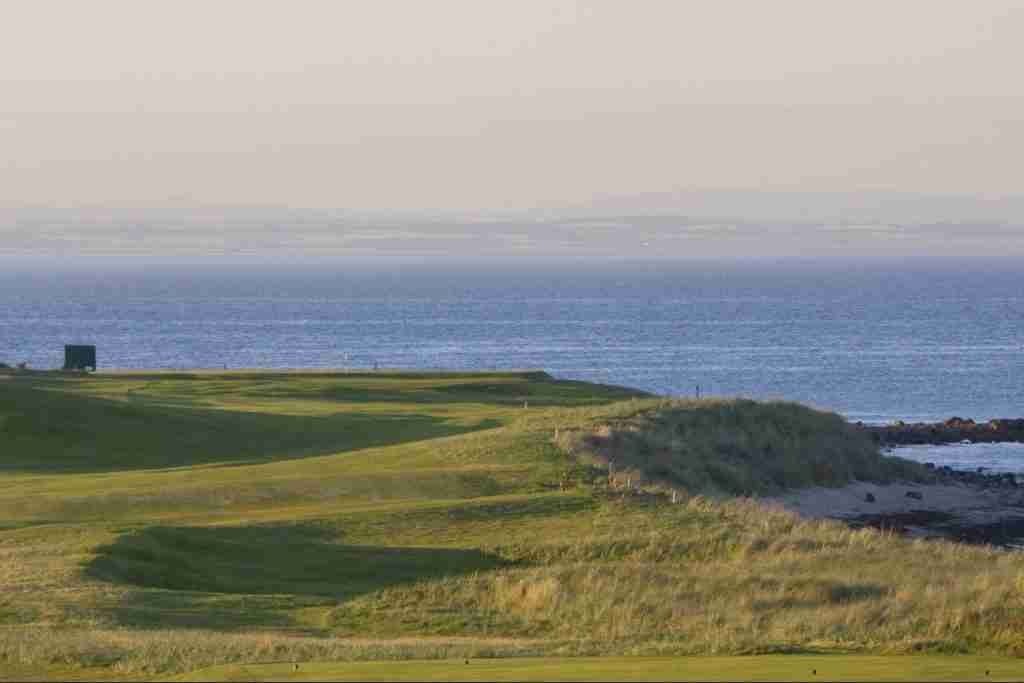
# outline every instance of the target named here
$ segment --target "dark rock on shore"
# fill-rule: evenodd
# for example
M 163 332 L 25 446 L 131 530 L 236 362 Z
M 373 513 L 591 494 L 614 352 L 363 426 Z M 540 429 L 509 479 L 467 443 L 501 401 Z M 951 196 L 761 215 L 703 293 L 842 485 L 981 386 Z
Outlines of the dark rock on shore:
M 932 423 L 906 423 L 900 422 L 890 425 L 866 425 L 857 422 L 858 427 L 868 432 L 876 442 L 882 445 L 920 445 L 956 443 L 963 441 L 992 443 L 997 442 L 1024 442 L 1024 419 L 996 419 L 983 423 L 978 423 L 971 419 L 952 417 L 944 422 Z

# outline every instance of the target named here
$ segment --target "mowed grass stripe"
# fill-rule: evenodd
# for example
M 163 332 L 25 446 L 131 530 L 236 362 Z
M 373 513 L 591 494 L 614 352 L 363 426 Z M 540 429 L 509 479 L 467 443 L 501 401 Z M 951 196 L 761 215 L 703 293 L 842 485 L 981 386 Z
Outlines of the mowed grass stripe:
M 165 680 L 209 682 L 235 681 L 663 681 L 1018 681 L 1024 678 L 1024 661 L 1008 658 L 959 656 L 935 656 L 764 655 L 737 657 L 610 657 L 486 659 L 429 661 L 328 663 L 314 662 L 222 666 L 193 672 Z

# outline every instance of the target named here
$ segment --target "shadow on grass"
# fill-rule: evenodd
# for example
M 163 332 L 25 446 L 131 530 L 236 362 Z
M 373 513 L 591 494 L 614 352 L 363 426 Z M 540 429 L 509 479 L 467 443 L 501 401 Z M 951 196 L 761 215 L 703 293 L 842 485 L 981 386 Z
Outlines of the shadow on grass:
M 439 548 L 407 548 L 337 544 L 332 541 L 334 535 L 311 526 L 267 527 L 154 527 L 122 535 L 116 542 L 97 549 L 97 556 L 86 566 L 86 573 L 94 578 L 114 583 L 180 591 L 257 595 L 328 596 L 339 600 L 400 584 L 502 568 L 510 563 L 496 556 L 478 550 Z
M 0 387 L 0 471 L 80 473 L 217 464 L 245 464 L 308 457 L 454 435 L 501 426 L 496 419 L 483 419 L 473 423 L 460 423 L 443 416 L 404 412 L 389 413 L 341 412 L 331 415 L 291 415 L 160 405 L 120 401 L 48 390 L 12 383 Z

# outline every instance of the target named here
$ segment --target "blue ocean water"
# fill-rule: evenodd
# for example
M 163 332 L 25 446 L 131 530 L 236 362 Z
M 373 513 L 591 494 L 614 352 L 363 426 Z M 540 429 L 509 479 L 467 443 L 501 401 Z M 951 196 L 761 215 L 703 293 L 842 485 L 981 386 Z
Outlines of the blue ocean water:
M 60 367 L 65 343 L 96 343 L 101 368 L 449 368 L 453 369 L 542 368 L 557 376 L 628 385 L 667 395 L 692 395 L 699 383 L 705 395 L 732 395 L 800 401 L 869 422 L 1024 416 L 1024 276 L 1008 265 L 944 263 L 912 268 L 902 264 L 582 264 L 520 266 L 412 265 L 275 267 L 239 266 L 119 266 L 7 270 L 0 274 L 0 360 L 40 368 Z

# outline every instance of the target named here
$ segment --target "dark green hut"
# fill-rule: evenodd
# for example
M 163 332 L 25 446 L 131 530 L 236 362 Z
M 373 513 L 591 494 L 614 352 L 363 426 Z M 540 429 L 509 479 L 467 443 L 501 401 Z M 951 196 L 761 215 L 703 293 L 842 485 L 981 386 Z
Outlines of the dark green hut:
M 96 371 L 96 347 L 93 345 L 65 345 L 65 355 L 64 370 L 83 370 L 90 369 Z

